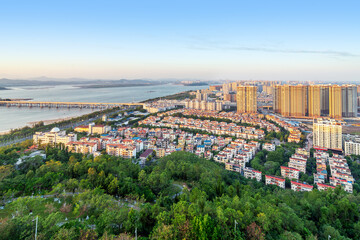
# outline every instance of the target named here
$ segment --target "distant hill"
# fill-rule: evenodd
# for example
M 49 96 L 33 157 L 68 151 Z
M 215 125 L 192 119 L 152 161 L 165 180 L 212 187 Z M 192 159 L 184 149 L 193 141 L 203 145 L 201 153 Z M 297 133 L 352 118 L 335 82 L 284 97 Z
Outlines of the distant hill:
M 168 83 L 167 81 L 160 81 L 146 80 L 138 79 L 130 80 L 126 79 L 114 80 L 104 80 L 98 79 L 100 80 L 78 79 L 74 78 L 68 79 L 60 79 L 52 78 L 42 77 L 35 80 L 26 80 L 10 79 L 4 78 L 0 79 L 0 87 L 7 87 L 30 86 L 44 86 L 67 85 L 80 85 L 84 86 L 87 85 L 91 85 L 94 87 L 103 87 L 117 85 L 117 86 L 130 85 L 148 85 Z

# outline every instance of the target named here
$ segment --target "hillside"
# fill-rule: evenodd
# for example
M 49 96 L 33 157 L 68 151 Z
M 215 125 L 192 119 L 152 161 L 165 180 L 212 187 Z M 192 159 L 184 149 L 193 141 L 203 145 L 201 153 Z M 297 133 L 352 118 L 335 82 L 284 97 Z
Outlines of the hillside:
M 34 218 L 38 214 L 38 239 L 133 239 L 136 229 L 139 239 L 327 239 L 329 234 L 334 239 L 360 239 L 360 197 L 358 193 L 348 194 L 340 189 L 331 190 L 324 192 L 315 191 L 303 193 L 280 189 L 275 186 L 266 186 L 262 183 L 245 179 L 237 173 L 226 171 L 224 167 L 214 162 L 199 158 L 194 154 L 183 152 L 175 152 L 142 169 L 131 161 L 106 155 L 94 158 L 77 154 L 70 154 L 63 150 L 46 147 L 46 160 L 38 156 L 26 159 L 21 164 L 13 165 L 27 148 L 29 143 L 0 149 L 0 194 L 5 208 L 0 211 L 0 239 L 33 239 L 35 227 Z

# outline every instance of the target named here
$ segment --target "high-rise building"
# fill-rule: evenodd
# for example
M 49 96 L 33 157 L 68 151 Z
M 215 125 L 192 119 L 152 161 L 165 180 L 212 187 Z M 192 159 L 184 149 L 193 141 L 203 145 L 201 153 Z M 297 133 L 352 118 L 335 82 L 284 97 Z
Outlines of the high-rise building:
M 270 95 L 272 95 L 274 90 L 274 86 L 270 86 L 264 85 L 263 88 L 263 92 L 265 92 Z
M 223 91 L 224 95 L 227 94 L 229 94 L 230 89 L 230 85 L 232 84 L 228 83 L 224 83 L 222 86 Z
M 223 97 L 224 101 L 229 101 L 230 103 L 231 99 L 231 94 L 224 94 Z
M 207 102 L 207 110 L 216 110 L 216 106 L 215 102 Z
M 357 86 L 353 85 L 345 85 L 347 86 L 342 86 L 342 116 L 345 117 L 356 117 L 357 115 Z
M 291 95 L 290 102 L 290 116 L 299 117 L 306 116 L 308 111 L 308 95 L 307 86 L 301 85 L 297 85 L 293 86 L 290 86 L 290 97 Z
M 201 101 L 202 99 L 202 94 L 200 90 L 197 90 L 196 95 L 196 100 Z
M 280 112 L 282 116 L 290 116 L 290 111 L 291 113 L 290 107 L 291 109 L 290 99 L 291 101 L 290 92 L 290 86 L 288 85 L 285 85 L 281 86 L 281 95 L 280 108 Z
M 320 117 L 321 115 L 321 105 L 322 101 L 321 94 L 321 86 L 319 85 L 312 85 L 308 87 L 308 115 L 311 117 Z
M 238 82 L 232 82 L 231 85 L 231 91 L 237 91 L 237 88 L 239 84 Z
M 253 86 L 239 86 L 237 89 L 237 112 L 240 113 L 256 113 L 257 111 L 257 87 Z
M 328 116 L 329 114 L 329 86 L 322 85 L 320 90 L 321 98 L 321 115 L 324 116 Z
M 329 86 L 329 115 L 331 118 L 340 119 L 342 116 L 342 87 L 338 85 L 333 85 Z
M 221 101 L 217 100 L 216 99 L 216 104 L 215 105 L 216 111 L 222 111 L 223 107 L 223 105 Z
M 320 147 L 321 148 L 340 150 L 342 150 L 342 127 L 341 123 L 333 119 L 324 119 L 320 118 L 315 122 L 313 124 L 313 142 L 314 148 Z
M 281 113 L 281 85 L 277 85 L 273 87 L 273 109 L 275 113 Z
M 206 93 L 202 93 L 202 99 L 203 101 L 207 101 L 208 99 L 208 93 L 204 92 Z
M 203 101 L 200 102 L 200 109 L 204 111 L 205 110 L 207 110 L 207 102 L 203 100 Z
M 308 86 L 302 85 L 283 85 L 279 86 L 274 86 L 273 93 L 273 108 L 275 113 L 279 113 L 286 117 L 303 117 L 307 116 L 316 118 L 322 116 L 328 116 L 332 118 L 339 119 L 343 117 L 356 117 L 358 108 L 357 93 L 357 86 L 353 85 L 347 85 L 343 86 L 335 85 L 312 85 Z

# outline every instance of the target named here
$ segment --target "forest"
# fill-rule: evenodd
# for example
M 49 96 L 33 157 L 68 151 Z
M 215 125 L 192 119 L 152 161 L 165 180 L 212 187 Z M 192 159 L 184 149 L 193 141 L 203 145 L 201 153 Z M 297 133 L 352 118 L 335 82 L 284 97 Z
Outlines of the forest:
M 268 186 L 261 182 L 245 179 L 238 173 L 226 171 L 222 165 L 186 152 L 175 152 L 142 168 L 131 160 L 107 155 L 95 157 L 72 153 L 62 149 L 47 147 L 43 150 L 46 154 L 45 158 L 40 155 L 33 157 L 25 157 L 32 142 L 28 141 L 21 144 L 0 148 L 0 239 L 33 239 L 37 221 L 37 239 L 134 239 L 135 235 L 140 239 L 293 239 L 338 239 L 360 239 L 360 196 L 355 188 L 354 194 L 349 194 L 339 188 L 327 191 L 295 192 L 288 189 L 283 190 L 275 186 Z M 277 162 L 278 154 L 287 154 L 280 151 L 270 156 L 271 162 Z M 254 164 L 261 164 L 263 159 L 260 153 Z M 359 164 L 354 160 L 350 165 L 359 171 Z

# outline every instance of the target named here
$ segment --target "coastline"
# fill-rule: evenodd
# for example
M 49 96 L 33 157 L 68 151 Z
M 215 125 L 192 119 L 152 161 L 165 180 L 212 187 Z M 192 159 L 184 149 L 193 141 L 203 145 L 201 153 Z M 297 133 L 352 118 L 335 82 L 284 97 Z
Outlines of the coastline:
M 73 118 L 79 117 L 84 115 L 79 115 L 79 116 L 68 117 L 62 118 L 51 119 L 45 120 L 36 121 L 28 122 L 24 125 L 17 128 L 16 129 L 22 129 L 20 128 L 28 127 L 32 128 L 33 127 L 37 124 L 41 123 L 42 122 L 45 124 L 43 125 L 47 125 L 63 121 L 69 120 Z M 0 136 L 8 134 L 13 130 L 15 130 L 15 129 L 11 129 L 12 130 L 9 130 L 0 131 Z M 87 114 L 83 114 L 85 115 Z
M 23 121 L 22 124 L 16 125 L 16 126 L 9 124 L 8 128 L 4 128 L 0 130 L 0 136 L 8 134 L 12 131 L 20 130 L 21 129 L 25 127 L 27 127 L 31 128 L 35 125 L 40 122 L 44 122 L 44 125 L 47 125 L 67 120 L 85 115 L 90 113 L 84 113 L 78 112 L 78 113 L 71 116 L 45 116 L 42 118 L 34 118 L 30 119 L 27 121 Z M 150 88 L 149 89 L 145 88 L 145 90 L 149 90 L 145 93 L 150 92 L 159 92 L 154 95 L 159 95 L 162 97 L 152 97 L 151 95 L 146 97 L 146 100 L 139 100 L 139 102 L 145 102 L 154 101 L 158 99 L 176 99 L 180 96 L 183 95 L 187 95 L 189 91 L 193 91 L 197 87 L 191 88 L 192 89 L 188 89 L 184 90 L 182 88 L 178 89 L 177 89 L 176 93 L 172 94 L 167 91 L 165 92 L 158 91 L 158 89 Z M 20 99 L 28 98 L 28 96 L 23 96 L 19 95 L 18 99 L 22 98 Z M 164 84 L 170 86 L 172 84 Z M 162 87 L 164 88 L 167 90 L 167 87 Z M 21 114 L 20 116 L 16 116 L 20 118 L 21 118 Z M 10 127 L 13 126 L 12 128 Z
M 5 135 L 10 133 L 10 130 L 6 130 L 4 131 L 0 131 L 0 136 Z
M 66 117 L 60 118 L 49 119 L 36 121 L 27 122 L 25 125 L 19 126 L 16 128 L 0 131 L 0 136 L 6 135 L 11 133 L 12 130 L 23 129 L 21 128 L 27 127 L 31 128 L 35 127 L 35 125 L 40 123 L 43 122 L 44 126 L 60 122 L 69 120 L 87 115 L 90 113 L 85 113 L 79 115 Z
M 45 124 L 43 125 L 48 125 L 50 124 L 59 122 L 69 120 L 73 118 L 75 118 L 79 116 L 75 116 L 73 117 L 68 117 L 62 118 L 52 119 L 44 120 L 36 121 L 28 122 L 27 125 L 30 125 L 32 127 L 42 122 Z M 86 115 L 85 113 L 84 115 Z M 80 116 L 82 116 L 81 114 Z

